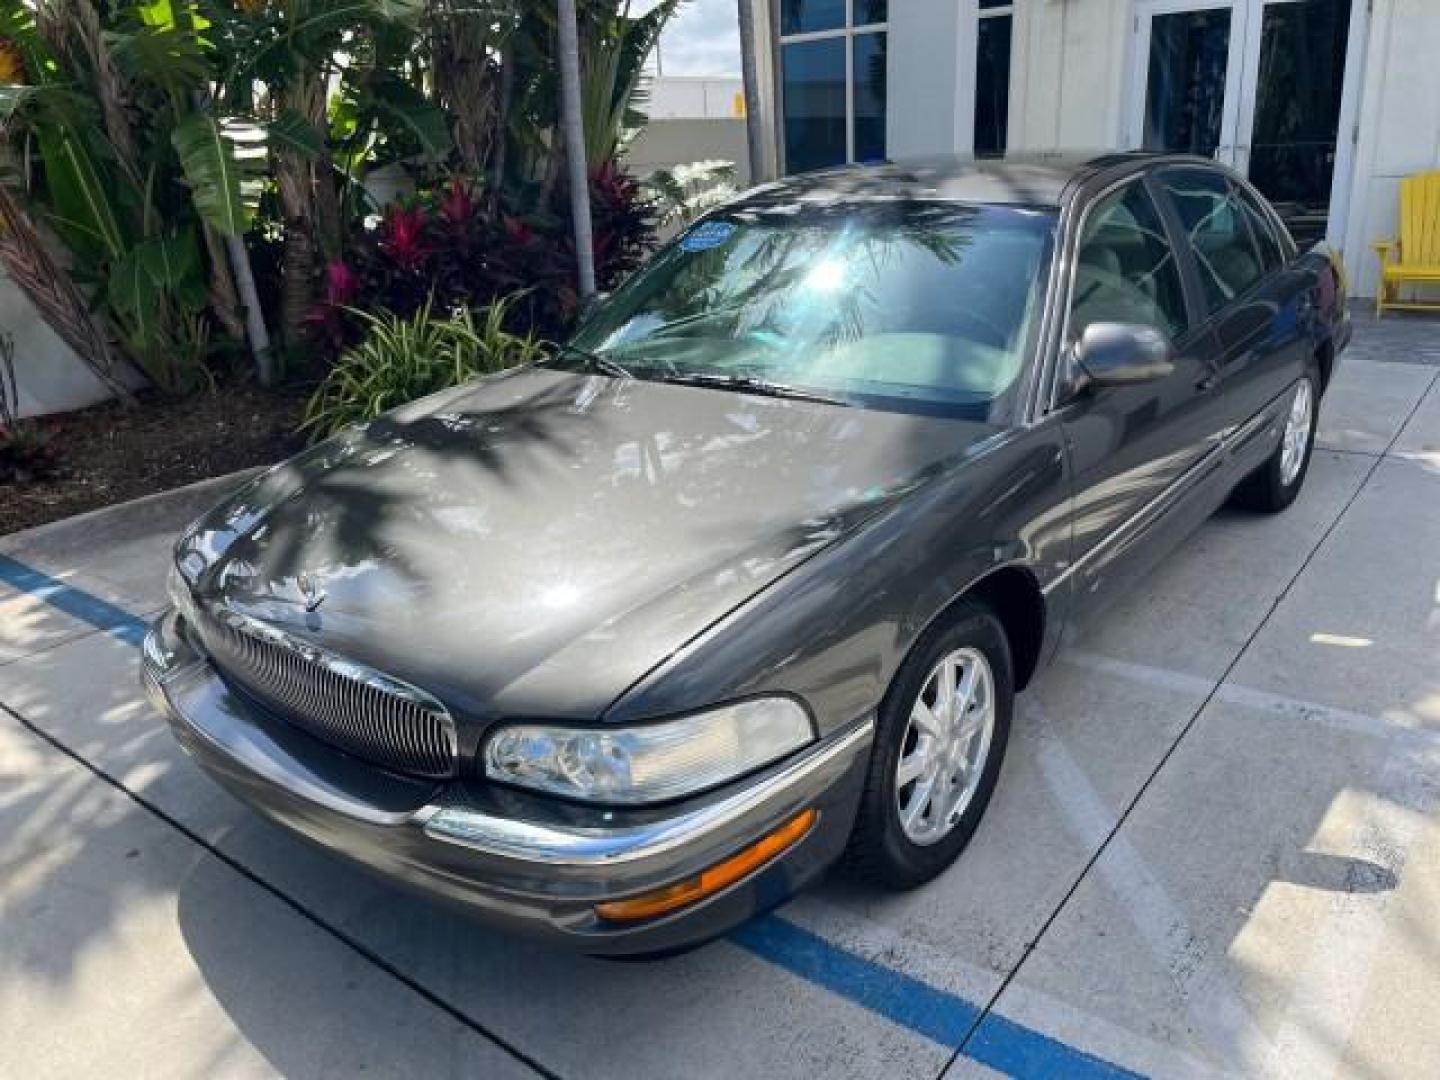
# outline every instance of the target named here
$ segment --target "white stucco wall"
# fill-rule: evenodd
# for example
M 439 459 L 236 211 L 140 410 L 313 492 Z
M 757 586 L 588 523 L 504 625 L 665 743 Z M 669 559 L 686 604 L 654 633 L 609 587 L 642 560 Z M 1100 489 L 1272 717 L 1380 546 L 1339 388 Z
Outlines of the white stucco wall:
M 33 416 L 75 409 L 98 402 L 109 396 L 106 389 L 44 321 L 29 300 L 0 269 L 0 330 L 12 337 L 15 345 L 15 364 L 20 416 Z
M 1395 234 L 1399 179 L 1414 172 L 1440 166 L 1440 0 L 1376 0 L 1367 24 L 1364 0 L 1355 0 L 1359 36 L 1349 76 L 1360 80 L 1354 113 L 1359 135 L 1352 158 L 1349 206 L 1331 240 L 1343 250 L 1355 296 L 1374 296 L 1379 267 L 1369 244 Z M 1008 146 L 1013 150 L 1099 150 L 1121 148 L 1124 116 L 1130 107 L 1130 67 L 1133 44 L 1134 0 L 1017 0 L 1014 13 Z M 889 152 L 893 158 L 948 151 L 967 152 L 972 146 L 976 0 L 907 0 L 891 5 Z
M 889 45 L 887 63 L 887 156 L 898 159 L 962 151 L 972 144 L 974 101 L 973 58 L 969 67 L 955 62 L 957 57 L 973 57 L 975 50 L 974 0 L 899 0 L 889 5 Z
M 1372 241 L 1394 237 L 1398 220 L 1398 188 L 1400 179 L 1417 171 L 1440 168 L 1440 3 L 1435 0 L 1375 0 L 1365 54 L 1359 113 L 1359 139 L 1356 146 L 1353 193 L 1343 245 L 1355 295 L 1374 296 L 1379 276 L 1378 261 L 1369 248 Z
M 1130 0 L 1021 0 L 1016 4 L 1012 43 L 1009 145 L 1014 150 L 1078 149 L 1114 149 L 1118 144 L 1130 43 Z

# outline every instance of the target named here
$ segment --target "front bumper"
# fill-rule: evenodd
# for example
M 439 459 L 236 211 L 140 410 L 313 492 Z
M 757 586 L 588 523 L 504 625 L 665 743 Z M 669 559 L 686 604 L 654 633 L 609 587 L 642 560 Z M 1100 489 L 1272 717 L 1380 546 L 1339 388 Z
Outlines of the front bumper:
M 181 745 L 219 782 L 258 811 L 311 840 L 423 892 L 460 904 L 498 927 L 559 942 L 593 954 L 658 953 L 703 941 L 776 904 L 821 873 L 843 850 L 858 806 L 874 727 L 869 717 L 753 777 L 671 807 L 621 811 L 582 807 L 465 780 L 440 783 L 393 775 L 358 761 L 265 714 L 227 685 L 208 661 L 184 640 L 172 611 L 158 619 L 145 642 L 140 680 L 152 702 L 165 715 Z M 794 846 L 749 877 L 690 907 L 638 924 L 613 924 L 596 917 L 594 906 L 683 880 L 727 858 L 806 808 L 817 810 L 817 824 Z

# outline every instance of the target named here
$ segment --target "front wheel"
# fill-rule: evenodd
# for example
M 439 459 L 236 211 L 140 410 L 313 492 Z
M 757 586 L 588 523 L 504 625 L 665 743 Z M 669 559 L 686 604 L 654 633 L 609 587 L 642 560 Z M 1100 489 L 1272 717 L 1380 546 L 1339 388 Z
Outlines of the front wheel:
M 909 888 L 933 878 L 953 862 L 968 843 L 990 800 L 1008 741 L 1013 704 L 1013 665 L 1006 635 L 996 617 L 984 607 L 966 605 L 941 630 L 926 635 L 901 667 L 880 709 L 865 791 L 845 862 L 865 879 L 888 887 Z
M 1305 480 L 1312 455 L 1317 423 L 1319 382 L 1317 369 L 1312 364 L 1294 387 L 1285 416 L 1281 442 L 1268 460 L 1236 488 L 1231 500 L 1237 505 L 1265 512 L 1277 512 L 1285 509 L 1295 500 Z

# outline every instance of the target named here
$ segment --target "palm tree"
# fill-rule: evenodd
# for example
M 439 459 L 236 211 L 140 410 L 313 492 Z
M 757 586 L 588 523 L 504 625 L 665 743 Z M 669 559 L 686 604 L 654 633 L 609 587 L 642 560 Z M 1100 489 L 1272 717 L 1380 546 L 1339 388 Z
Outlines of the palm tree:
M 585 136 L 580 87 L 580 55 L 575 0 L 557 0 L 559 63 L 561 74 L 561 116 L 567 164 L 580 296 L 583 302 L 594 296 L 596 291 L 593 245 L 588 186 L 588 169 L 585 150 Z

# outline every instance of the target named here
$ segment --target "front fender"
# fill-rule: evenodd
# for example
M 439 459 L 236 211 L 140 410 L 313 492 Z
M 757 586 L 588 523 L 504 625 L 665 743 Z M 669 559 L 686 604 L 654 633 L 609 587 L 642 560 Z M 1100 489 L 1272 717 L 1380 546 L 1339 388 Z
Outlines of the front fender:
M 735 697 L 773 692 L 796 694 L 811 706 L 822 735 L 877 707 L 897 669 L 925 629 L 973 584 L 1003 565 L 1023 565 L 1042 586 L 1059 578 L 1070 556 L 1068 465 L 1058 424 L 1011 432 L 985 452 L 932 481 L 745 603 L 668 658 L 612 704 L 605 719 L 624 722 L 675 713 Z M 1063 617 L 1063 606 L 1052 604 L 1053 617 Z

